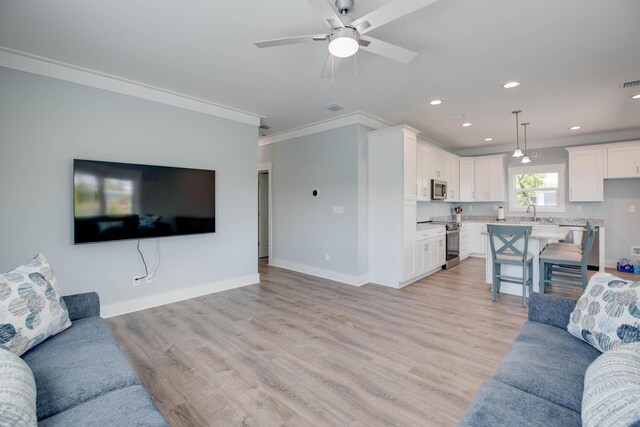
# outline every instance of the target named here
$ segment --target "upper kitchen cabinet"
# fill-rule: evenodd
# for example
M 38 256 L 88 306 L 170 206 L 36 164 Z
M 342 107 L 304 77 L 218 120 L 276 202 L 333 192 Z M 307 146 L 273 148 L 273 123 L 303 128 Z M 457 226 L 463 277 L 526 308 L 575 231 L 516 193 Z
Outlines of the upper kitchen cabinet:
M 458 156 L 439 149 L 424 143 L 419 142 L 417 148 L 416 162 L 417 178 L 417 201 L 431 201 L 431 180 L 444 181 L 447 183 L 447 197 L 446 201 L 459 201 L 459 177 L 460 169 Z
M 471 202 L 475 201 L 474 195 L 475 185 L 475 160 L 472 158 L 459 158 L 459 201 L 464 202 Z
M 606 177 L 610 179 L 621 178 L 635 178 L 640 177 L 640 141 L 623 145 L 618 145 L 607 148 L 607 173 Z
M 476 157 L 474 167 L 474 201 L 479 202 L 501 202 L 505 201 L 505 171 L 504 163 L 505 155 L 490 156 Z
M 445 159 L 445 180 L 447 183 L 447 201 L 454 202 L 460 201 L 460 159 L 456 156 L 450 156 Z
M 567 148 L 569 155 L 569 202 L 580 202 L 603 201 L 604 182 L 607 152 L 605 148 L 591 148 L 578 147 L 574 148 Z

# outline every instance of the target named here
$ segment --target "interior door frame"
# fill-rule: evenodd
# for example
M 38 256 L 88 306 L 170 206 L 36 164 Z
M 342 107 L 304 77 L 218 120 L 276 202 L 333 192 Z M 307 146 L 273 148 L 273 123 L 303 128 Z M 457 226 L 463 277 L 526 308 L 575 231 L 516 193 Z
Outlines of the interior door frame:
M 268 172 L 268 208 L 269 212 L 268 225 L 268 246 L 269 244 L 268 253 L 269 263 L 271 263 L 273 251 L 273 229 L 272 225 L 273 219 L 272 196 L 272 162 L 266 163 L 258 163 L 258 173 L 263 172 Z M 259 249 L 258 254 L 259 256 Z

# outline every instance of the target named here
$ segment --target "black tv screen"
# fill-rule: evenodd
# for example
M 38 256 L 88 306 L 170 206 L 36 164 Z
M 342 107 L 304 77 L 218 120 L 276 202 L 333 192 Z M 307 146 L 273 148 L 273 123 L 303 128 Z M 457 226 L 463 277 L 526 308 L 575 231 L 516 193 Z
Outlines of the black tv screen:
M 215 171 L 207 170 L 83 160 L 75 159 L 74 164 L 74 239 L 76 244 L 83 243 L 207 233 L 215 233 Z

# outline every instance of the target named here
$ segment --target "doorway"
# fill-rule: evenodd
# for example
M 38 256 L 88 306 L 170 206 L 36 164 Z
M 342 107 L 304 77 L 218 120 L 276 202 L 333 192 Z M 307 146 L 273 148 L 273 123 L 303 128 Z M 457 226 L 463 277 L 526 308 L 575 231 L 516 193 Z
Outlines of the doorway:
M 258 172 L 258 258 L 267 258 L 270 254 L 270 236 L 271 232 L 270 227 L 270 187 L 269 170 L 263 170 Z

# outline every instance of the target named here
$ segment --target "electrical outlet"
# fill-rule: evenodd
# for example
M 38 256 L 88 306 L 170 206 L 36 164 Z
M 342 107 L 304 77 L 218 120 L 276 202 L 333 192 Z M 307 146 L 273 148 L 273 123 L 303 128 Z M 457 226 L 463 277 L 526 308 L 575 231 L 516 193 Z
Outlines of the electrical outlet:
M 344 209 L 343 206 L 333 206 L 332 212 L 335 214 L 342 214 L 344 213 Z
M 473 205 L 469 205 L 469 210 L 472 211 L 473 209 Z
M 634 213 L 636 210 L 636 209 L 635 205 L 629 205 L 628 209 L 630 213 Z
M 324 260 L 328 262 L 330 260 L 330 256 L 328 253 L 324 255 Z
M 640 257 L 640 246 L 634 246 L 632 247 L 631 248 L 631 252 L 632 256 L 636 257 Z
M 581 212 L 582 208 L 582 207 L 581 205 L 577 205 L 576 208 L 577 212 Z
M 153 279 L 150 275 L 149 277 L 147 277 L 145 281 L 147 285 L 149 285 L 153 283 Z
M 138 285 L 142 284 L 142 279 L 141 279 L 136 276 L 133 277 L 133 283 L 132 281 L 133 286 L 140 286 Z

